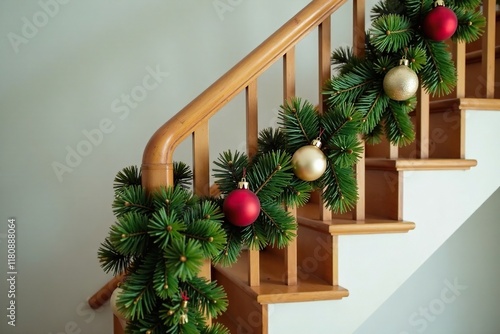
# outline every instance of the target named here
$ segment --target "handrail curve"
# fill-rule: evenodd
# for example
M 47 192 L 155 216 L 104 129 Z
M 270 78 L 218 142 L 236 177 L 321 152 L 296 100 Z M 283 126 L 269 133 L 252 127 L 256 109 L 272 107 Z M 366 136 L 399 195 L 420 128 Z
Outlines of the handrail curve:
M 221 77 L 156 131 L 147 144 L 143 156 L 143 185 L 148 189 L 153 189 L 160 186 L 171 184 L 172 176 L 167 174 L 172 174 L 173 153 L 177 146 L 201 124 L 210 118 L 235 96 L 245 88 L 263 72 L 284 55 L 287 51 L 298 43 L 302 38 L 319 25 L 342 5 L 347 0 L 314 0 L 255 49 Z

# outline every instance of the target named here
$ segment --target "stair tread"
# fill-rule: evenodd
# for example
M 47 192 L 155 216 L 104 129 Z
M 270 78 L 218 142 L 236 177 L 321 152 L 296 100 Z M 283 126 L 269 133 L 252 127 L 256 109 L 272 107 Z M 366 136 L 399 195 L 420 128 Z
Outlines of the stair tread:
M 284 261 L 271 252 L 265 251 L 260 251 L 260 286 L 248 286 L 248 274 L 249 270 L 248 251 L 243 251 L 237 262 L 230 267 L 214 266 L 215 271 L 214 276 L 217 280 L 217 275 L 221 274 L 227 277 L 247 293 L 255 297 L 256 301 L 261 304 L 266 304 L 328 300 L 334 300 L 341 299 L 349 295 L 348 290 L 340 286 L 333 286 L 315 276 L 301 272 L 300 267 L 298 273 L 298 281 L 297 285 L 286 285 L 284 282 Z M 276 270 L 283 267 L 283 270 Z
M 477 161 L 473 159 L 398 159 L 376 158 L 366 158 L 366 168 L 373 170 L 407 171 L 430 170 L 467 170 L 477 165 Z
M 405 233 L 415 228 L 415 224 L 413 222 L 393 220 L 368 216 L 365 220 L 356 220 L 345 218 L 339 218 L 335 217 L 330 220 L 320 220 L 317 208 L 318 203 L 309 203 L 298 209 L 298 224 L 333 235 L 346 235 L 367 234 L 390 233 Z

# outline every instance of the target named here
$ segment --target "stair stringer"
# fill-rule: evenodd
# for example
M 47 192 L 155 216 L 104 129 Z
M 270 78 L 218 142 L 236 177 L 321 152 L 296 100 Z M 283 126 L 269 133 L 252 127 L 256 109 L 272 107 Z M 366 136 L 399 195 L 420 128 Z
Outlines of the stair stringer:
M 500 126 L 500 111 L 467 110 L 466 115 L 466 158 L 478 160 L 478 165 L 470 170 L 464 171 L 404 171 L 403 210 L 403 219 L 416 222 L 416 229 L 409 234 L 356 236 L 339 236 L 339 283 L 349 288 L 350 296 L 340 301 L 328 301 L 269 305 L 269 334 L 306 333 L 328 334 L 332 333 L 347 334 L 354 333 L 357 328 L 457 230 L 489 197 L 500 185 L 500 138 L 497 133 Z

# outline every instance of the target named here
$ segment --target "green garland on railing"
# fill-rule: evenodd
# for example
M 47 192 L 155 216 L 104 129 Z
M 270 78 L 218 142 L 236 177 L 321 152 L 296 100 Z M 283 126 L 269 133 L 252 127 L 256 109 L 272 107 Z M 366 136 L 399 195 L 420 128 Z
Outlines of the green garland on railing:
M 98 250 L 99 261 L 106 272 L 111 272 L 115 275 L 125 273 L 125 278 L 119 289 L 115 289 L 116 298 L 112 299 L 112 306 L 119 317 L 127 320 L 126 333 L 136 334 L 179 333 L 228 334 L 228 330 L 221 325 L 207 326 L 207 317 L 216 317 L 226 310 L 228 304 L 224 290 L 215 283 L 197 276 L 205 259 L 210 259 L 221 252 L 226 243 L 226 235 L 222 227 L 223 216 L 217 202 L 196 197 L 186 188 L 191 185 L 192 171 L 183 163 L 174 163 L 174 186 L 160 189 L 152 194 L 148 194 L 141 184 L 142 177 L 140 169 L 134 166 L 123 169 L 115 178 L 114 186 L 115 196 L 113 208 L 117 221 L 110 229 L 109 235 Z
M 327 83 L 325 91 L 330 107 L 343 103 L 352 103 L 363 115 L 362 131 L 367 142 L 374 144 L 379 142 L 384 134 L 392 144 L 403 146 L 411 143 L 415 138 L 413 126 L 408 113 L 414 109 L 417 102 L 412 92 L 399 99 L 401 92 L 400 84 L 416 83 L 418 88 L 418 80 L 430 95 L 448 95 L 456 85 L 456 70 L 447 45 L 440 39 L 445 37 L 446 28 L 438 27 L 443 21 L 452 21 L 455 14 L 457 22 L 456 30 L 451 37 L 452 41 L 469 42 L 479 39 L 485 24 L 485 19 L 477 9 L 482 2 L 478 0 L 446 1 L 447 8 L 440 6 L 434 8 L 435 0 L 384 0 L 372 8 L 372 25 L 366 36 L 365 53 L 363 57 L 356 56 L 350 48 L 339 48 L 332 53 L 332 64 L 337 68 L 337 74 Z M 419 76 L 413 78 L 411 72 L 399 66 L 401 59 L 408 59 L 409 68 Z M 401 76 L 399 78 L 387 77 L 391 70 Z

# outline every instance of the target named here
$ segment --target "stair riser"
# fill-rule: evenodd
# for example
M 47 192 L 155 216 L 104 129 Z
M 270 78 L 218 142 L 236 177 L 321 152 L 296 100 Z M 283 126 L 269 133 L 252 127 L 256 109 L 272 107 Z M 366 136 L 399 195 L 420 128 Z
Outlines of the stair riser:
M 458 109 L 458 104 L 443 110 L 432 110 L 430 114 L 429 135 L 429 142 L 422 145 L 429 145 L 429 158 L 436 158 L 457 159 L 464 158 L 464 139 L 463 126 L 461 126 L 464 122 L 464 112 Z M 418 158 L 417 140 L 408 145 L 395 150 L 399 156 L 391 157 L 387 140 L 384 138 L 380 144 L 366 146 L 366 154 L 368 158 L 400 158 L 413 159 Z M 413 114 L 411 117 L 415 127 L 415 117 Z
M 217 281 L 219 285 L 223 285 L 227 294 L 229 305 L 227 311 L 213 321 L 215 322 L 222 323 L 234 334 L 267 334 L 267 305 L 261 305 L 256 301 L 256 297 L 250 295 L 233 281 L 217 271 L 215 270 L 211 272 L 213 279 Z
M 337 244 L 338 237 L 330 234 L 299 225 L 298 230 L 298 245 L 297 254 L 299 279 L 306 279 L 308 275 L 313 275 L 322 279 L 332 285 L 338 285 Z
M 374 217 L 395 220 L 402 220 L 402 180 L 402 173 L 397 171 L 381 170 L 366 170 L 366 199 L 365 197 L 367 217 Z

